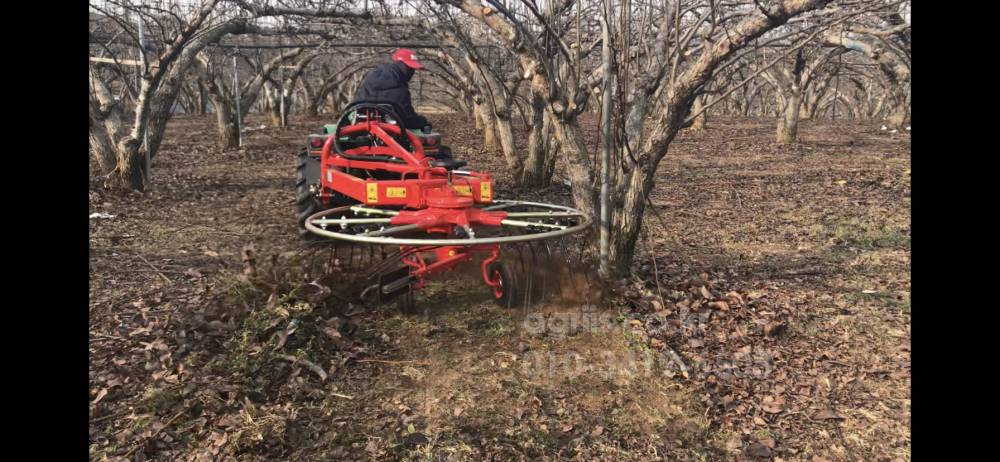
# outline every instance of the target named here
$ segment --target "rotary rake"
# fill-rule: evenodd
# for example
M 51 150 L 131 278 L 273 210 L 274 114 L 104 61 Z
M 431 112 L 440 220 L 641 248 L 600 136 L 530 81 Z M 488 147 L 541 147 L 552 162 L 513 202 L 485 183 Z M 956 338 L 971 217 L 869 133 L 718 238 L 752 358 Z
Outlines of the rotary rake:
M 452 158 L 449 148 L 440 145 L 440 134 L 429 129 L 409 130 L 402 128 L 396 108 L 390 103 L 366 102 L 351 104 L 335 125 L 326 125 L 323 134 L 309 135 L 306 149 L 300 154 L 297 204 L 301 234 L 309 239 L 328 238 L 350 245 L 350 263 L 359 255 L 364 274 L 379 281 L 370 287 L 380 302 L 396 299 L 403 313 L 415 312 L 415 292 L 424 287 L 428 277 L 451 271 L 463 264 L 478 263 L 478 271 L 497 303 L 507 307 L 539 301 L 550 279 L 548 263 L 553 255 L 552 240 L 585 230 L 592 221 L 588 215 L 571 207 L 537 202 L 495 199 L 491 174 L 462 169 L 466 162 Z M 509 257 L 501 254 L 501 245 L 513 252 Z M 355 251 L 354 246 L 369 250 Z

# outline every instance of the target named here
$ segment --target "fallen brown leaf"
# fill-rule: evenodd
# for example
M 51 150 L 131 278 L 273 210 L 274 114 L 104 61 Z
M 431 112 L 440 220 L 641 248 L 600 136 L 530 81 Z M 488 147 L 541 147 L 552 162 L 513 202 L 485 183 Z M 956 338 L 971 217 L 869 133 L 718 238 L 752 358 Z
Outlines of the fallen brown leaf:
M 719 300 L 721 301 L 717 301 L 709 303 L 707 307 L 715 309 L 722 311 L 729 311 L 729 305 L 727 302 L 723 301 Z
M 836 413 L 836 412 L 832 410 L 827 409 L 817 412 L 813 417 L 813 419 L 818 420 L 841 420 L 845 419 L 845 417 Z
M 96 404 L 102 400 L 107 394 L 108 393 L 108 389 L 106 388 L 102 388 L 102 389 L 98 391 L 97 395 L 93 401 L 92 404 Z

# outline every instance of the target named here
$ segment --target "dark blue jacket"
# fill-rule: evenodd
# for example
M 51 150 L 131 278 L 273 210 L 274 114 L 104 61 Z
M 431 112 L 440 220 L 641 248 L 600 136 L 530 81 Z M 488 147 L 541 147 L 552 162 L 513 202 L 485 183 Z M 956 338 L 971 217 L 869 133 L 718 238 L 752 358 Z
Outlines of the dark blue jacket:
M 427 119 L 417 114 L 412 105 L 408 84 L 415 70 L 398 61 L 397 61 L 384 64 L 368 72 L 361 83 L 353 102 L 391 102 L 396 104 L 403 123 L 406 128 L 415 129 L 422 128 L 427 125 Z

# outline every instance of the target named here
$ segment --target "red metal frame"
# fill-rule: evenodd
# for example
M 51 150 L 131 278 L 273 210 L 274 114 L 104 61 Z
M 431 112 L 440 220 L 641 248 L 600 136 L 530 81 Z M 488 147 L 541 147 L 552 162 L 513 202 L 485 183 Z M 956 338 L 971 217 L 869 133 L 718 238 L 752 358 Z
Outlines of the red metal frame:
M 342 128 L 328 136 L 320 152 L 321 190 L 320 199 L 328 202 L 334 191 L 366 205 L 388 206 L 402 208 L 389 222 L 393 225 L 417 224 L 428 233 L 444 233 L 452 236 L 456 227 L 469 228 L 474 224 L 499 227 L 508 214 L 502 211 L 483 211 L 473 205 L 493 203 L 492 175 L 476 172 L 465 172 L 460 175 L 452 174 L 444 168 L 432 166 L 433 158 L 426 155 L 420 139 L 399 125 L 382 122 L 370 109 L 363 113 L 365 119 Z M 401 246 L 402 261 L 409 267 L 417 289 L 424 287 L 426 277 L 453 269 L 462 262 L 469 261 L 474 253 L 489 253 L 479 265 L 483 279 L 498 298 L 502 295 L 499 272 L 489 273 L 489 265 L 500 257 L 499 244 L 462 246 Z M 381 145 L 356 147 L 343 151 L 344 156 L 332 149 L 336 137 L 366 133 L 381 141 Z M 347 169 L 374 172 L 390 172 L 399 174 L 401 179 L 379 180 L 371 178 L 363 179 L 347 173 Z M 408 151 L 394 137 L 405 135 L 414 150 Z M 370 156 L 388 157 L 400 160 L 393 162 L 382 159 L 362 160 L 357 158 Z

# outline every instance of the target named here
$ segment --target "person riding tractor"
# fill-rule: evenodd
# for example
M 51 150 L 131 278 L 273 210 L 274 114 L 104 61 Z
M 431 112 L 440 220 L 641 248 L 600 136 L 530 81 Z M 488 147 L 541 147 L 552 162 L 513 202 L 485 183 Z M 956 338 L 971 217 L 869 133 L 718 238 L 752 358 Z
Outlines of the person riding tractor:
M 391 103 L 395 105 L 399 115 L 403 120 L 399 122 L 407 129 L 422 129 L 426 132 L 430 132 L 430 124 L 425 117 L 418 115 L 412 105 L 408 84 L 416 70 L 424 68 L 414 51 L 406 48 L 400 48 L 393 53 L 391 62 L 383 64 L 368 72 L 361 83 L 354 99 L 353 103 L 369 102 Z

